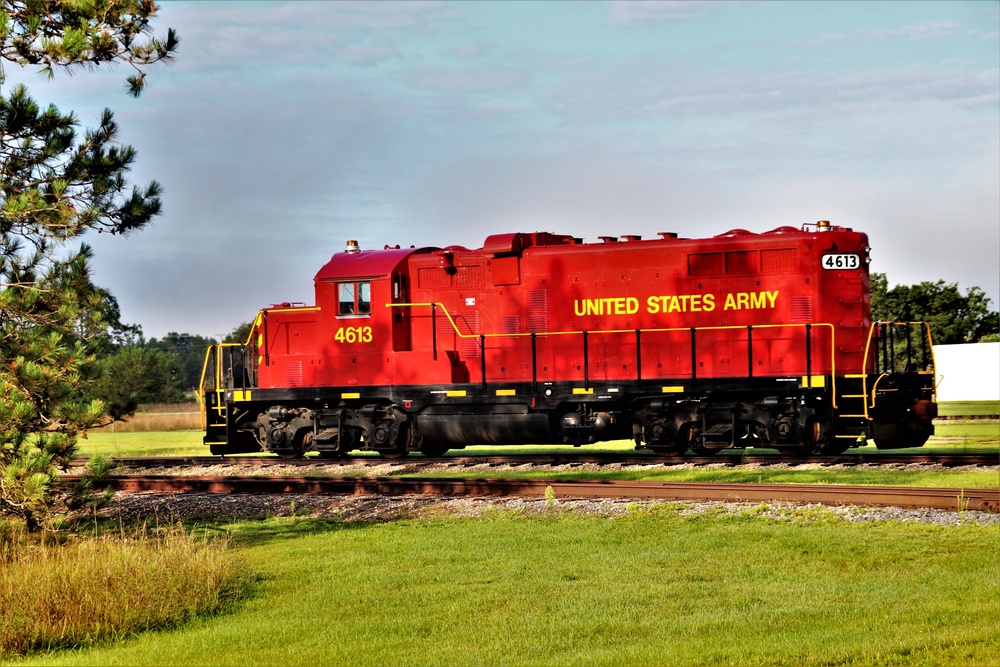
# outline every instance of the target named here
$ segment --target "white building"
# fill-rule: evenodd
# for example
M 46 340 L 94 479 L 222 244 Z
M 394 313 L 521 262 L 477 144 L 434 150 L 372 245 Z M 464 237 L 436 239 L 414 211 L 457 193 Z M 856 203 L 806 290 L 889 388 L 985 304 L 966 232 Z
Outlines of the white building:
M 934 354 L 936 363 L 937 395 L 937 402 L 1000 400 L 1000 342 L 948 345 L 934 345 Z

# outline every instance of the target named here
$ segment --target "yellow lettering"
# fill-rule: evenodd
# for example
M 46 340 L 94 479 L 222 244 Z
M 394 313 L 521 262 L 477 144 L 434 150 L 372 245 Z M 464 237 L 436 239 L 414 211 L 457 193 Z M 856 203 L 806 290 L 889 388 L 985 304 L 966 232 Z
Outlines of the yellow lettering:
M 680 294 L 678 295 L 651 295 L 646 297 L 645 309 L 648 314 L 655 315 L 663 313 L 711 312 L 716 309 L 716 296 L 712 294 Z M 632 296 L 574 300 L 574 314 L 578 317 L 592 316 L 633 315 L 639 312 L 641 304 L 638 298 Z M 773 307 L 778 291 L 773 292 L 731 293 L 726 295 L 724 309 L 729 310 L 754 309 Z
M 773 308 L 775 307 L 775 301 L 780 291 L 776 290 L 772 292 L 764 292 L 770 303 L 770 307 Z
M 738 309 L 749 309 L 749 294 L 741 292 L 737 296 L 737 303 Z
M 764 292 L 755 292 L 750 295 L 750 308 L 755 309 L 760 309 L 766 307 L 766 297 Z

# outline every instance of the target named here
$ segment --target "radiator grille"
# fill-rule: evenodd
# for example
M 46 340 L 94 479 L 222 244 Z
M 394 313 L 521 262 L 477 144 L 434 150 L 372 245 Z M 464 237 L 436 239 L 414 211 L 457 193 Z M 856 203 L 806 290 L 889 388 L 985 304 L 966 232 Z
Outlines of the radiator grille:
M 724 269 L 723 258 L 722 253 L 702 253 L 688 255 L 689 275 L 694 276 L 715 275 L 723 273 Z
M 798 254 L 796 248 L 785 248 L 783 249 L 765 249 L 761 251 L 762 272 L 793 273 L 799 270 Z

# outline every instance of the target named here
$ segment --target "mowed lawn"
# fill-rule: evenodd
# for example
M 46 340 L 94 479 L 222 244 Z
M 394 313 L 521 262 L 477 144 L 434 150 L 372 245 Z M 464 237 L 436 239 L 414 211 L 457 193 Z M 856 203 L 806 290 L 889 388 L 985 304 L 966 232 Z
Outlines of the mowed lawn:
M 438 517 L 377 524 L 324 523 L 302 518 L 235 524 L 225 528 L 261 579 L 253 596 L 227 614 L 195 620 L 173 631 L 145 633 L 93 649 L 36 656 L 16 664 L 79 665 L 572 665 L 770 664 L 775 665 L 887 665 L 1000 664 L 1000 528 L 970 525 L 940 526 L 897 522 L 849 523 L 822 509 L 789 510 L 779 519 L 764 517 L 755 507 L 738 516 L 683 515 L 678 504 L 651 511 L 633 507 L 619 519 L 561 513 L 557 506 L 541 517 L 500 513 L 484 518 Z

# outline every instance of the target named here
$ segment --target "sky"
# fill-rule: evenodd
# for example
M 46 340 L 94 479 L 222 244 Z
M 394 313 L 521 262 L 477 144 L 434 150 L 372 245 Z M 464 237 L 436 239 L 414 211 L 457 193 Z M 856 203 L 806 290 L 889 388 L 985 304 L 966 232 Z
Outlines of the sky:
M 737 227 L 756 232 L 825 220 L 868 233 L 873 248 L 871 270 L 886 273 L 892 285 L 942 280 L 982 288 L 997 307 L 1000 291 L 1000 2 L 650 2 L 409 2 L 163 2 L 155 33 L 174 27 L 182 40 L 173 65 L 152 67 L 140 99 L 124 94 L 127 68 L 59 74 L 52 80 L 8 64 L 5 90 L 22 81 L 37 100 L 76 112 L 82 128 L 95 127 L 105 106 L 115 112 L 123 141 L 139 152 L 132 176 L 140 186 L 157 179 L 165 189 L 163 213 L 146 229 L 125 238 L 91 234 L 94 280 L 116 295 L 126 323 L 140 324 L 147 338 L 178 331 L 220 338 L 272 302 L 313 302 L 313 275 L 352 238 L 368 249 L 392 245 L 481 247 L 488 234 L 545 230 L 582 237 L 673 232 L 688 237 L 712 236 Z

